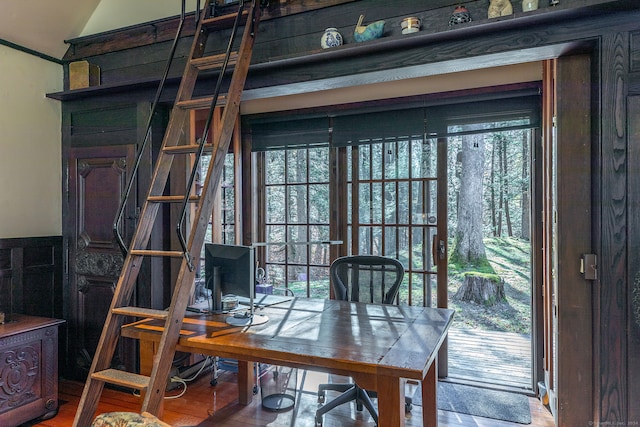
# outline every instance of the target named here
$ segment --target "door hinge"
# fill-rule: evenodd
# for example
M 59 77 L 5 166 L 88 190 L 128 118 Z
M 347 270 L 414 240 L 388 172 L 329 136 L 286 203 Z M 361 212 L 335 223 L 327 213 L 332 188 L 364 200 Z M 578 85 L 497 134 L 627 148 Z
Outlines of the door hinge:
M 597 280 L 597 256 L 594 254 L 583 254 L 580 261 L 580 272 L 583 276 L 585 280 Z

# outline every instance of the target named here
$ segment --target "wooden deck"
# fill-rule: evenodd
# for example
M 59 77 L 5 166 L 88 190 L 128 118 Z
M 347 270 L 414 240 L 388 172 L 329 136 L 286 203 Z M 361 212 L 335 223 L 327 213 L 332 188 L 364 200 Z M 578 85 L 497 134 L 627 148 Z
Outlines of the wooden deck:
M 486 331 L 474 329 L 451 328 L 449 332 L 449 379 L 451 380 L 505 389 L 532 392 L 532 361 L 531 338 L 527 335 L 506 332 Z

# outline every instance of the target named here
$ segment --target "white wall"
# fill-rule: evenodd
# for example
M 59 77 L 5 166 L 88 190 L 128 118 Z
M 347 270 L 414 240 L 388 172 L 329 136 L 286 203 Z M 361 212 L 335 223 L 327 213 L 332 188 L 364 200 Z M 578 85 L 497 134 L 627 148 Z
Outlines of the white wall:
M 0 45 L 0 141 L 0 180 L 2 184 L 0 192 L 0 238 L 49 236 L 62 234 L 61 193 L 61 108 L 60 102 L 46 98 L 45 93 L 62 91 L 63 70 L 61 65 Z
M 178 15 L 181 13 L 181 6 L 182 2 L 179 0 L 101 0 L 99 4 L 85 26 L 80 36 L 85 36 L 111 30 Z M 188 12 L 193 12 L 196 7 L 196 0 L 186 0 L 185 9 Z M 202 8 L 206 0 L 201 0 L 200 5 Z

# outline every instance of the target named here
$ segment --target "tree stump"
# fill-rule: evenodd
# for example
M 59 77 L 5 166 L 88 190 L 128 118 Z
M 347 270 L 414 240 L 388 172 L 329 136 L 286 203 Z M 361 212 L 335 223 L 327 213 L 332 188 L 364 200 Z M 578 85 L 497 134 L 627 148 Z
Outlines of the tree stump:
M 499 278 L 497 282 L 493 279 L 485 276 L 480 276 L 471 274 L 467 274 L 462 284 L 454 296 L 455 299 L 463 301 L 470 301 L 488 306 L 492 306 L 498 302 L 505 300 L 504 279 Z

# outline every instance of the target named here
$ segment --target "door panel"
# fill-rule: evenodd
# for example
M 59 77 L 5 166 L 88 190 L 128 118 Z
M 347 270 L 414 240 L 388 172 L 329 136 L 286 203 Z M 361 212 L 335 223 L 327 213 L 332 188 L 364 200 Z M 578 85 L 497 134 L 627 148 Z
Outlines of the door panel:
M 69 262 L 71 290 L 70 352 L 71 372 L 81 377 L 85 376 L 98 342 L 123 263 L 123 257 L 113 235 L 112 226 L 127 182 L 128 168 L 134 161 L 134 150 L 131 146 L 76 148 L 71 150 L 69 161 L 69 200 L 70 206 Z M 114 364 L 133 367 L 135 350 L 133 344 L 124 342 L 119 345 L 114 358 Z M 133 201 L 127 209 L 121 232 L 129 240 L 135 216 L 135 205 Z
M 547 311 L 546 328 L 546 355 L 552 360 L 546 360 L 546 370 L 547 384 L 551 391 L 551 404 L 557 425 L 588 425 L 593 419 L 593 327 L 592 282 L 585 279 L 580 272 L 580 262 L 581 256 L 592 252 L 591 149 L 591 91 L 590 59 L 589 55 L 576 55 L 559 58 L 556 62 L 555 77 L 555 108 L 556 126 L 555 131 L 549 133 L 550 139 L 545 141 L 548 165 L 545 205 L 548 233 L 546 245 L 550 248 L 546 258 L 550 268 L 546 275 L 545 295 Z

